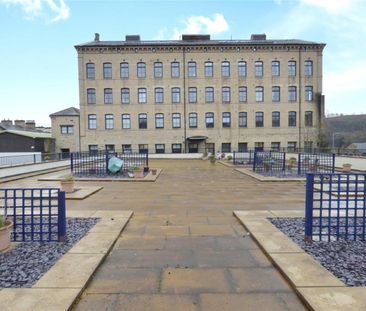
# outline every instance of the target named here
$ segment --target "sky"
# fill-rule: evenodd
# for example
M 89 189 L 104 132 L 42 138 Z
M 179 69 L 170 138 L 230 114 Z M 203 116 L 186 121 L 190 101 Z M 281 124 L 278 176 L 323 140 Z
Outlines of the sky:
M 96 32 L 100 33 L 101 40 L 124 40 L 125 34 L 139 34 L 143 40 L 166 39 L 178 39 L 182 33 L 209 33 L 212 39 L 249 39 L 252 33 L 266 33 L 268 39 L 299 39 L 327 43 L 323 56 L 323 90 L 326 100 L 326 113 L 351 114 L 366 113 L 366 58 L 363 54 L 366 49 L 366 0 L 231 0 L 221 1 L 211 0 L 159 1 L 93 0 L 0 0 L 0 119 L 16 119 L 35 120 L 37 125 L 50 126 L 49 114 L 72 106 L 79 107 L 78 92 L 77 55 L 74 45 L 81 43 L 92 41 Z

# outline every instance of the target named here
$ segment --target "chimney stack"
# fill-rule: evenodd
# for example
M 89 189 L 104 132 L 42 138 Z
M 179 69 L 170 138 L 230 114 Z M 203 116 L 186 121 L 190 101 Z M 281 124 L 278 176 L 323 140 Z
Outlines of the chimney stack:
M 12 126 L 13 125 L 13 121 L 9 119 L 7 120 L 3 119 L 0 123 L 1 125 L 6 126 Z
M 25 125 L 25 120 L 15 120 L 14 123 L 15 126 L 18 127 L 23 128 L 24 130 L 26 123 Z
M 35 121 L 33 120 L 27 120 L 25 123 L 25 128 L 29 130 L 35 130 Z

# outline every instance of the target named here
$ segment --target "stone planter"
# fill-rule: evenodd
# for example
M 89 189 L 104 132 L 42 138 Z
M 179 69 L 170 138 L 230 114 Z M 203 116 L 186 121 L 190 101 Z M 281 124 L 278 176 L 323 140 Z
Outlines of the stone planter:
M 61 183 L 61 190 L 65 192 L 66 193 L 70 193 L 74 192 L 74 180 L 62 180 Z
M 342 165 L 342 172 L 346 172 L 347 174 L 347 172 L 351 172 L 352 165 L 350 164 L 346 163 Z
M 151 171 L 152 175 L 156 175 L 157 173 L 157 169 L 151 169 Z
M 134 178 L 142 178 L 144 177 L 144 173 L 143 169 L 139 169 L 141 170 L 134 170 L 133 172 Z
M 3 251 L 9 248 L 10 244 L 10 233 L 13 226 L 13 222 L 9 220 L 7 220 L 4 222 L 4 226 L 0 228 L 0 251 Z

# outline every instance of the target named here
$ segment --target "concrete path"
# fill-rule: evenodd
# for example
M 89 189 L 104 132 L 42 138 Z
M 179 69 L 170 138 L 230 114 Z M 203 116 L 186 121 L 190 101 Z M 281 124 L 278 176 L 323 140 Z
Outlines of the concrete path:
M 261 183 L 219 164 L 213 165 L 206 161 L 195 160 L 185 161 L 155 161 L 150 162 L 152 167 L 163 167 L 163 171 L 156 183 L 99 183 L 105 188 L 83 202 L 71 202 L 68 208 L 75 209 L 113 209 L 117 210 L 130 209 L 134 211 L 134 215 L 109 256 L 99 269 L 74 310 L 135 310 L 174 310 L 229 311 L 242 310 L 306 310 L 287 283 L 270 263 L 232 214 L 233 210 L 303 208 L 304 192 L 304 184 L 274 183 Z

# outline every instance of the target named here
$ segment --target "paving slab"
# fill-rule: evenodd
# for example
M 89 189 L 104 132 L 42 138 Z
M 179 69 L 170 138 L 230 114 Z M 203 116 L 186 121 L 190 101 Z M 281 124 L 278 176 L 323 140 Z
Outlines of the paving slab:
M 366 295 L 365 297 L 366 289 L 363 287 L 344 287 L 340 288 L 328 287 L 317 287 L 315 288 L 298 288 L 300 295 L 304 297 L 313 310 L 320 311 L 357 311 L 366 310 Z
M 70 193 L 66 193 L 66 200 L 82 200 L 86 198 L 103 189 L 103 187 L 101 186 L 78 186 L 74 192 Z
M 192 236 L 231 236 L 235 235 L 235 232 L 231 226 L 227 225 L 207 225 L 191 224 L 190 227 L 190 232 Z
M 178 269 L 168 268 L 163 271 L 161 290 L 162 293 L 182 294 L 195 294 L 205 292 L 230 292 L 231 289 L 228 278 L 227 273 L 224 269 Z
M 68 253 L 69 254 L 104 254 L 108 253 L 112 245 L 116 241 L 116 236 L 115 232 L 89 232 L 83 239 L 76 243 Z
M 188 236 L 189 234 L 189 227 L 187 226 L 149 226 L 151 225 L 147 226 L 145 231 L 145 235 L 150 236 Z
M 5 288 L 0 291 L 1 311 L 29 311 L 33 310 L 38 311 L 54 311 L 69 310 L 75 299 L 79 294 L 80 290 L 71 288 L 53 288 Z
M 271 232 L 269 235 L 268 232 L 263 233 L 261 232 L 255 232 L 253 236 L 256 241 L 264 248 L 267 253 L 303 253 L 304 251 L 298 246 L 288 237 L 283 232 L 277 231 L 279 232 Z
M 252 178 L 261 182 L 300 182 L 304 183 L 306 179 L 304 178 L 306 177 L 290 177 L 282 178 L 274 176 L 264 176 L 260 174 L 258 174 L 254 172 L 250 169 L 244 168 L 235 168 L 235 172 L 236 171 L 240 173 L 251 177 Z

